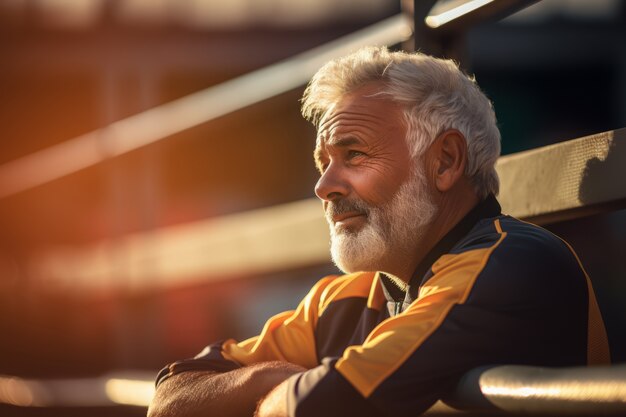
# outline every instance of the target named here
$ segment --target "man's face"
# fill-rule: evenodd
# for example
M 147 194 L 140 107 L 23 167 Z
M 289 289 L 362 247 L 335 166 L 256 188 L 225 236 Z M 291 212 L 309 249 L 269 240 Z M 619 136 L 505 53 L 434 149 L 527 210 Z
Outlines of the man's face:
M 399 106 L 388 99 L 367 96 L 377 92 L 375 84 L 361 88 L 339 101 L 325 116 L 320 125 L 315 153 L 316 163 L 321 174 L 315 190 L 318 197 L 322 200 L 331 234 L 331 252 L 335 263 L 346 272 L 361 270 L 385 270 L 386 265 L 393 262 L 401 253 L 413 250 L 419 240 L 425 226 L 433 216 L 434 207 L 428 194 L 422 168 L 418 168 L 411 156 L 406 140 L 406 129 Z

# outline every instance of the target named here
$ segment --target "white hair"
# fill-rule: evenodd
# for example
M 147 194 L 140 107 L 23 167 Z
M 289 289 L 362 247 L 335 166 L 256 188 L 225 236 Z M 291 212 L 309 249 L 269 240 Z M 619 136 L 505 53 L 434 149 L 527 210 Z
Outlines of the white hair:
M 407 140 L 416 161 L 440 134 L 449 129 L 457 129 L 466 139 L 468 151 L 468 161 L 465 171 L 479 197 L 484 198 L 490 193 L 498 194 L 499 185 L 495 164 L 500 154 L 500 134 L 492 104 L 476 84 L 475 79 L 464 74 L 453 61 L 435 58 L 421 53 L 391 52 L 385 47 L 365 47 L 347 56 L 329 62 L 316 73 L 307 87 L 302 100 L 302 115 L 317 127 L 329 108 L 347 94 L 369 83 L 376 82 L 381 84 L 379 95 L 383 95 L 400 104 L 404 110 L 404 117 L 407 128 Z

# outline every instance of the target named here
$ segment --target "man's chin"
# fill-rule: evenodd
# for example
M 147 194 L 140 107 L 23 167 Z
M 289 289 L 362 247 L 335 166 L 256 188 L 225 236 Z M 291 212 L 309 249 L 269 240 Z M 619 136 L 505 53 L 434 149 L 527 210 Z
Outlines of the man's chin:
M 357 247 L 346 248 L 347 245 L 343 245 L 335 242 L 332 244 L 331 251 L 332 259 L 334 263 L 339 269 L 345 273 L 351 273 L 361 271 L 377 271 L 379 263 L 377 261 L 381 254 L 373 251 L 377 246 L 362 247 L 357 248 Z
M 362 271 L 368 271 L 372 269 L 369 266 L 362 263 L 356 263 L 348 261 L 341 259 L 333 259 L 334 264 L 344 273 L 348 274 L 357 272 Z

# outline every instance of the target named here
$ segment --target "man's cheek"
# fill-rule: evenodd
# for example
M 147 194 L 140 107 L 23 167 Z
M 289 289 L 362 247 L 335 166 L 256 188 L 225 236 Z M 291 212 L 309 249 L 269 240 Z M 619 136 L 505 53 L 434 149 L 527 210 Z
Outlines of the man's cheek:
M 370 175 L 363 175 L 353 181 L 354 192 L 364 201 L 369 205 L 373 207 L 378 207 L 391 199 L 395 192 L 395 188 L 388 182 L 378 176 Z

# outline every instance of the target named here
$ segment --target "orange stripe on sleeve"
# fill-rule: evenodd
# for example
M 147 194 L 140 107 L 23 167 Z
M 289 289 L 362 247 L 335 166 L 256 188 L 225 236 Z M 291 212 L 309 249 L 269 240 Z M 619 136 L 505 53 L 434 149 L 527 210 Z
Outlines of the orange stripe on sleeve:
M 278 314 L 267 321 L 260 335 L 238 343 L 233 340 L 226 341 L 223 346 L 222 354 L 227 359 L 232 360 L 242 365 L 249 365 L 260 362 L 269 361 L 287 361 L 310 369 L 318 365 L 314 332 L 319 313 L 320 300 L 327 287 L 332 283 L 335 277 L 327 277 L 318 282 L 300 304 L 295 311 L 290 311 Z
M 587 359 L 588 365 L 605 365 L 611 363 L 609 346 L 606 331 L 602 317 L 591 282 L 588 276 L 586 278 L 588 290 L 589 303 L 588 312 L 588 326 Z

